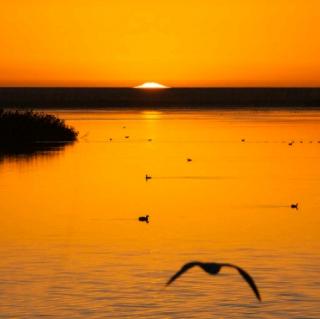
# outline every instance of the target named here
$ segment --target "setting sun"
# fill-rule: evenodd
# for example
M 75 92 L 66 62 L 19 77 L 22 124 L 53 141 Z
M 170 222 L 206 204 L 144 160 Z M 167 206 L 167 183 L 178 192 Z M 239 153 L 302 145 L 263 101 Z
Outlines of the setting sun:
M 167 86 L 154 82 L 146 82 L 142 84 L 134 87 L 134 88 L 143 89 L 164 89 L 168 88 Z

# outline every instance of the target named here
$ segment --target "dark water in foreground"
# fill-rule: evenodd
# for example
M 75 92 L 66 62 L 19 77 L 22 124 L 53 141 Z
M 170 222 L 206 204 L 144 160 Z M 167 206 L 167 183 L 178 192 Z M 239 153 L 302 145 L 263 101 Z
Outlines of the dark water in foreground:
M 30 318 L 47 316 L 57 318 L 291 318 L 320 318 L 320 258 L 319 253 L 320 243 L 320 169 L 320 111 L 295 112 L 289 111 L 263 112 L 241 111 L 182 111 L 100 112 L 54 111 L 80 132 L 80 141 L 73 145 L 36 156 L 1 156 L 0 167 L 0 318 Z M 211 277 L 195 268 L 168 288 L 164 288 L 165 281 L 184 263 L 193 260 L 231 262 L 243 267 L 255 278 L 263 299 L 261 304 L 257 303 L 253 294 L 237 273 L 225 269 L 218 277 Z M 150 224 L 138 223 L 137 217 L 150 214 Z M 290 204 L 299 202 L 299 210 L 290 209 Z M 154 177 L 145 182 L 145 173 Z

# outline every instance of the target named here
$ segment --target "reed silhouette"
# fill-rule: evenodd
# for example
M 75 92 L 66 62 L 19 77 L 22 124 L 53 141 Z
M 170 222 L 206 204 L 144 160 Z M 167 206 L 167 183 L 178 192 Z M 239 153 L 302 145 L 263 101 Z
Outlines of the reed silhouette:
M 0 145 L 3 147 L 7 146 L 9 148 L 18 148 L 22 145 L 25 145 L 33 143 L 64 141 L 62 142 L 71 142 L 77 139 L 78 132 L 74 129 L 66 125 L 64 121 L 53 115 L 30 111 L 5 111 L 0 109 Z
M 253 291 L 256 297 L 260 302 L 261 300 L 260 294 L 256 285 L 252 277 L 245 271 L 241 268 L 235 265 L 227 263 L 206 263 L 195 261 L 186 264 L 182 266 L 182 268 L 176 273 L 172 276 L 166 284 L 167 286 L 174 282 L 174 281 L 187 271 L 195 266 L 199 267 L 206 272 L 211 275 L 215 275 L 219 273 L 222 267 L 227 267 L 231 268 L 236 269 L 245 281 L 246 281 Z

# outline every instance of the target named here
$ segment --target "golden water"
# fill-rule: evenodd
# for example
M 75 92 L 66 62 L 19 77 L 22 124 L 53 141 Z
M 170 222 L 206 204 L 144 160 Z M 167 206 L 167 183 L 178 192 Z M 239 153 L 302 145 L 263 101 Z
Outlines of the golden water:
M 62 150 L 37 156 L 0 159 L 0 318 L 31 318 L 45 316 L 58 318 L 320 318 L 320 195 L 320 112 L 266 111 L 212 111 L 74 112 L 55 111 L 58 115 L 81 132 L 79 142 Z M 165 282 L 184 263 L 193 260 L 234 263 L 244 268 L 255 278 L 264 302 L 258 303 L 247 285 L 236 272 L 226 269 L 215 278 L 193 268 L 168 288 L 164 287 Z M 138 222 L 137 217 L 150 214 L 150 224 Z M 299 210 L 290 209 L 290 205 L 299 202 Z M 145 182 L 146 173 L 154 178 Z

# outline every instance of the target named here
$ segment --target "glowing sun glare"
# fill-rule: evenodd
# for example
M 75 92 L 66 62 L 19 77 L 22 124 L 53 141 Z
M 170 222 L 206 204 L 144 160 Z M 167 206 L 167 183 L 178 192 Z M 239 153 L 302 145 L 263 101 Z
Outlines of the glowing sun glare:
M 142 89 L 163 89 L 168 88 L 167 86 L 154 82 L 147 82 L 145 83 L 144 83 L 135 87 L 135 88 Z

